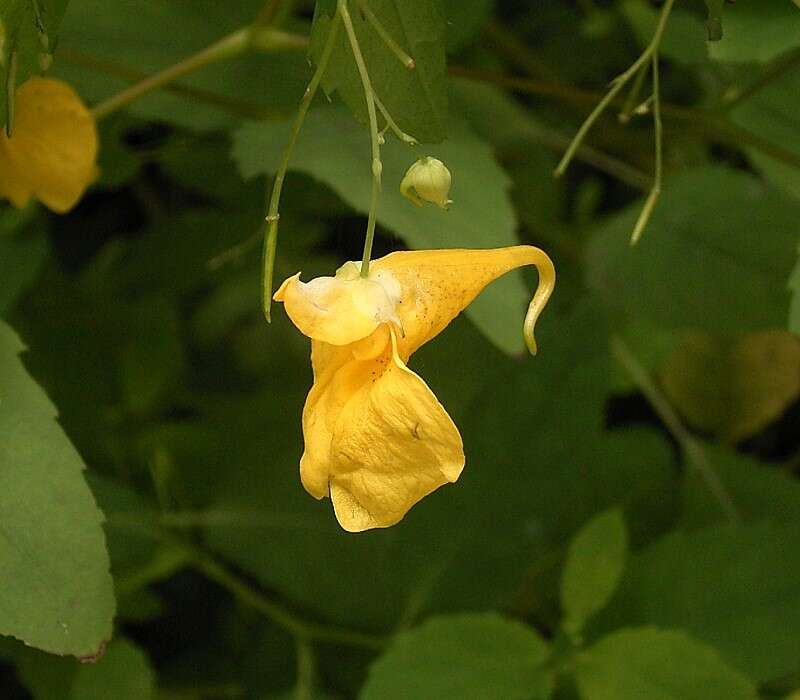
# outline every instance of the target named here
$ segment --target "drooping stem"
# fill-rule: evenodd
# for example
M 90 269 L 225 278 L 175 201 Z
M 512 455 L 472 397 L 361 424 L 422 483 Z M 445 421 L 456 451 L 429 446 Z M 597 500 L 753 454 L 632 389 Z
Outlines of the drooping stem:
M 556 177 L 563 175 L 576 152 L 586 135 L 599 117 L 614 100 L 622 89 L 650 60 L 659 47 L 668 18 L 675 0 L 666 0 L 662 8 L 656 29 L 651 41 L 634 63 L 627 70 L 612 81 L 610 88 L 594 109 L 582 124 L 555 170 Z
M 410 70 L 415 68 L 415 62 L 413 58 L 407 54 L 391 36 L 374 13 L 369 7 L 366 0 L 358 0 L 359 9 L 387 47 L 403 65 L 405 67 Z
M 376 220 L 376 215 L 381 186 L 381 179 L 382 165 L 380 155 L 380 137 L 378 132 L 375 97 L 367 69 L 351 19 L 346 0 L 338 0 L 338 14 L 342 19 L 359 73 L 364 91 L 368 112 L 372 151 L 372 172 L 373 178 L 371 199 L 362 260 L 361 277 L 368 277 Z
M 279 166 L 272 184 L 265 220 L 266 228 L 263 253 L 263 279 L 262 283 L 263 309 L 267 322 L 271 320 L 271 309 L 274 268 L 277 243 L 280 199 L 284 180 L 297 139 L 312 101 L 327 67 L 340 27 L 340 18 L 338 12 L 332 20 L 323 50 L 314 73 L 307 87 L 300 104 L 287 142 L 284 148 Z

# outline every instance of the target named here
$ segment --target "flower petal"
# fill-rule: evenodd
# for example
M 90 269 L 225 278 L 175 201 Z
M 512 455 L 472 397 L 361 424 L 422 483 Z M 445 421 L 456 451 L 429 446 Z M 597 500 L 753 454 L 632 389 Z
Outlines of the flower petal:
M 62 214 L 74 206 L 97 175 L 96 161 L 98 148 L 98 139 L 95 123 L 89 111 L 74 90 L 64 82 L 49 78 L 33 77 L 19 87 L 16 94 L 16 112 L 12 137 L 0 133 L 0 170 L 4 171 L 0 178 L 0 195 L 9 199 L 17 206 L 21 206 L 33 195 L 52 210 Z
M 465 464 L 462 439 L 452 420 L 425 382 L 401 361 L 393 341 L 393 349 L 382 357 L 368 363 L 373 369 L 361 368 L 361 385 L 343 406 L 333 426 L 329 482 L 330 494 L 338 521 L 346 531 L 356 532 L 379 527 L 387 527 L 399 522 L 414 504 L 444 484 L 457 480 Z M 383 374 L 378 372 L 383 362 Z M 349 371 L 349 365 L 339 371 Z
M 555 272 L 549 257 L 538 248 L 523 245 L 496 249 L 461 249 L 406 251 L 392 253 L 373 262 L 369 275 L 388 272 L 400 286 L 400 302 L 396 308 L 405 335 L 397 340 L 400 354 L 405 360 L 423 344 L 437 335 L 492 281 L 511 270 L 524 265 L 536 265 L 541 279 L 525 321 L 525 338 L 534 353 L 533 328 L 536 319 L 551 293 L 555 282 Z
M 318 499 L 329 495 L 329 479 L 332 462 L 332 446 L 335 424 L 345 405 L 359 388 L 369 380 L 370 373 L 375 370 L 375 362 L 355 360 L 349 347 L 342 347 L 312 340 L 312 364 L 314 372 L 314 383 L 307 398 L 303 413 L 303 430 L 305 449 L 300 464 L 301 481 L 308 492 Z
M 302 333 L 310 338 L 334 345 L 345 345 L 366 338 L 382 323 L 396 322 L 395 300 L 390 297 L 384 286 L 373 280 L 361 278 L 356 272 L 355 276 L 318 277 L 305 284 L 299 279 L 300 273 L 288 279 L 282 284 L 273 297 L 277 301 L 283 302 L 287 313 L 293 322 Z

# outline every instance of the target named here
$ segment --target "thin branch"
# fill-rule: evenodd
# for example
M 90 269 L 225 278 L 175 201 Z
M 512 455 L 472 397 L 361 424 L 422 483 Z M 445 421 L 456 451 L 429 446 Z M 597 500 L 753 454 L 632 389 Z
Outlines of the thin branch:
M 410 70 L 415 68 L 415 61 L 391 36 L 382 24 L 378 18 L 369 7 L 366 0 L 357 0 L 359 8 L 361 12 L 384 43 L 405 68 Z
M 240 602 L 258 611 L 274 623 L 294 636 L 316 641 L 378 650 L 385 646 L 387 639 L 382 636 L 352 630 L 339 626 L 322 624 L 304 619 L 280 603 L 270 598 L 233 572 L 211 555 L 203 551 L 187 539 L 161 527 L 156 521 L 128 513 L 111 513 L 106 514 L 109 526 L 136 533 L 170 545 L 173 549 L 171 556 L 184 562 L 186 566 L 194 569 L 227 590 Z
M 673 407 L 624 341 L 618 336 L 612 336 L 610 344 L 612 354 L 620 364 L 640 390 L 679 445 L 687 461 L 696 471 L 730 522 L 737 523 L 741 521 L 741 517 L 728 490 L 720 479 L 708 457 L 702 444 L 686 429 Z
M 321 625 L 300 618 L 278 603 L 266 597 L 212 558 L 200 555 L 195 557 L 191 563 L 192 567 L 227 590 L 240 602 L 258 611 L 273 622 L 295 636 L 304 639 L 378 650 L 385 646 L 385 640 L 381 637 L 336 626 Z
M 726 110 L 730 110 L 751 97 L 768 85 L 781 77 L 800 64 L 800 50 L 796 50 L 780 56 L 770 63 L 760 75 L 752 82 L 742 87 L 733 87 L 726 91 L 723 101 L 723 105 Z
M 183 76 L 193 72 L 204 66 L 243 52 L 248 48 L 250 33 L 248 27 L 232 33 L 197 53 L 133 85 L 93 107 L 91 111 L 96 120 L 100 120 L 119 110 L 138 99 L 145 94 L 174 81 Z
M 800 169 L 800 154 L 776 145 L 747 130 L 732 123 L 724 117 L 703 109 L 680 106 L 662 102 L 661 107 L 662 116 L 666 119 L 684 124 L 694 131 L 704 135 L 711 142 L 724 144 L 737 148 L 749 146 L 779 161 Z M 475 70 L 457 66 L 451 66 L 448 71 L 454 75 L 492 84 L 523 94 L 532 94 L 578 105 L 596 104 L 605 94 L 568 85 L 506 75 L 489 71 Z M 618 99 L 612 103 L 621 106 L 623 105 Z
M 636 76 L 643 66 L 650 62 L 653 56 L 657 54 L 667 21 L 675 0 L 666 0 L 662 8 L 654 34 L 649 44 L 634 63 L 627 70 L 612 81 L 610 88 L 594 109 L 582 124 L 555 170 L 555 176 L 562 176 L 580 144 L 593 125 L 609 104 L 613 102 L 617 95 L 632 77 Z
M 517 34 L 496 19 L 488 22 L 484 30 L 487 37 L 491 40 L 493 48 L 506 57 L 514 64 L 525 71 L 529 76 L 549 80 L 557 80 L 557 74 L 534 52 L 526 42 L 520 40 Z
M 313 700 L 315 681 L 315 661 L 313 648 L 306 638 L 296 637 L 295 641 L 297 661 L 297 680 L 295 692 L 295 700 Z
M 653 185 L 635 225 L 630 241 L 633 246 L 638 242 L 652 215 L 661 193 L 663 162 L 663 142 L 661 110 L 659 66 L 659 54 L 657 49 L 653 52 L 652 59 L 653 85 L 653 107 L 655 154 L 655 168 Z
M 630 120 L 638 104 L 639 97 L 643 83 L 647 73 L 647 65 L 643 64 L 640 68 L 634 80 L 634 82 L 622 108 L 619 113 L 618 118 L 621 124 L 627 124 Z
M 277 30 L 243 27 L 202 50 L 142 80 L 98 104 L 91 111 L 96 120 L 100 120 L 125 107 L 151 91 L 170 85 L 180 78 L 193 72 L 207 65 L 239 55 L 251 49 L 270 51 L 297 50 L 307 45 L 308 39 Z

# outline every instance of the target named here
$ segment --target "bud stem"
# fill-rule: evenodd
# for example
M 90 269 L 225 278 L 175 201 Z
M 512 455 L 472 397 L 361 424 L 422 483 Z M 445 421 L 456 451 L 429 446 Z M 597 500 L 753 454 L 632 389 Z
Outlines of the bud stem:
M 418 141 L 410 135 L 402 131 L 391 116 L 391 115 L 380 100 L 377 95 L 374 95 L 375 104 L 385 120 L 387 125 L 399 140 L 410 145 L 417 145 Z

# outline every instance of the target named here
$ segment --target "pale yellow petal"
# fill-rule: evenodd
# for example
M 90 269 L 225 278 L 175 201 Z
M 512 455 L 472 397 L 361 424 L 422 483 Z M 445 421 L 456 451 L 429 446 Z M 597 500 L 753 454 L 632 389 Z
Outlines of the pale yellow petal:
M 355 276 L 318 277 L 307 283 L 301 281 L 298 274 L 286 280 L 273 296 L 276 301 L 283 302 L 288 316 L 301 332 L 310 338 L 335 345 L 344 345 L 366 338 L 382 323 L 396 322 L 395 300 L 390 297 L 383 285 L 373 280 L 360 278 L 357 270 Z
M 406 367 L 395 351 L 385 355 L 386 365 L 382 374 L 373 375 L 360 369 L 357 379 L 363 383 L 341 409 L 333 427 L 331 446 L 329 482 L 330 493 L 338 521 L 345 530 L 355 532 L 392 525 L 398 522 L 414 504 L 444 484 L 457 480 L 464 466 L 463 444 L 459 432 L 448 414 L 422 379 Z M 379 363 L 381 359 L 359 365 Z M 350 370 L 348 365 L 339 372 Z
M 526 265 L 536 265 L 540 276 L 539 285 L 529 308 L 525 323 L 525 338 L 531 351 L 535 352 L 533 329 L 536 319 L 551 293 L 555 282 L 555 272 L 549 257 L 540 249 L 530 246 L 515 246 L 495 249 L 462 249 L 406 251 L 392 253 L 372 263 L 370 274 L 389 273 L 400 286 L 400 304 L 396 307 L 405 335 L 397 340 L 401 356 L 406 359 L 419 347 L 442 331 L 490 282 L 511 270 Z
M 16 109 L 13 132 L 10 139 L 0 134 L 1 148 L 11 165 L 13 183 L 9 185 L 0 178 L 0 193 L 16 203 L 26 200 L 32 195 L 54 211 L 63 213 L 74 206 L 97 175 L 96 161 L 98 148 L 98 141 L 95 123 L 89 111 L 74 90 L 64 82 L 49 78 L 33 77 L 19 87 L 16 94 Z

